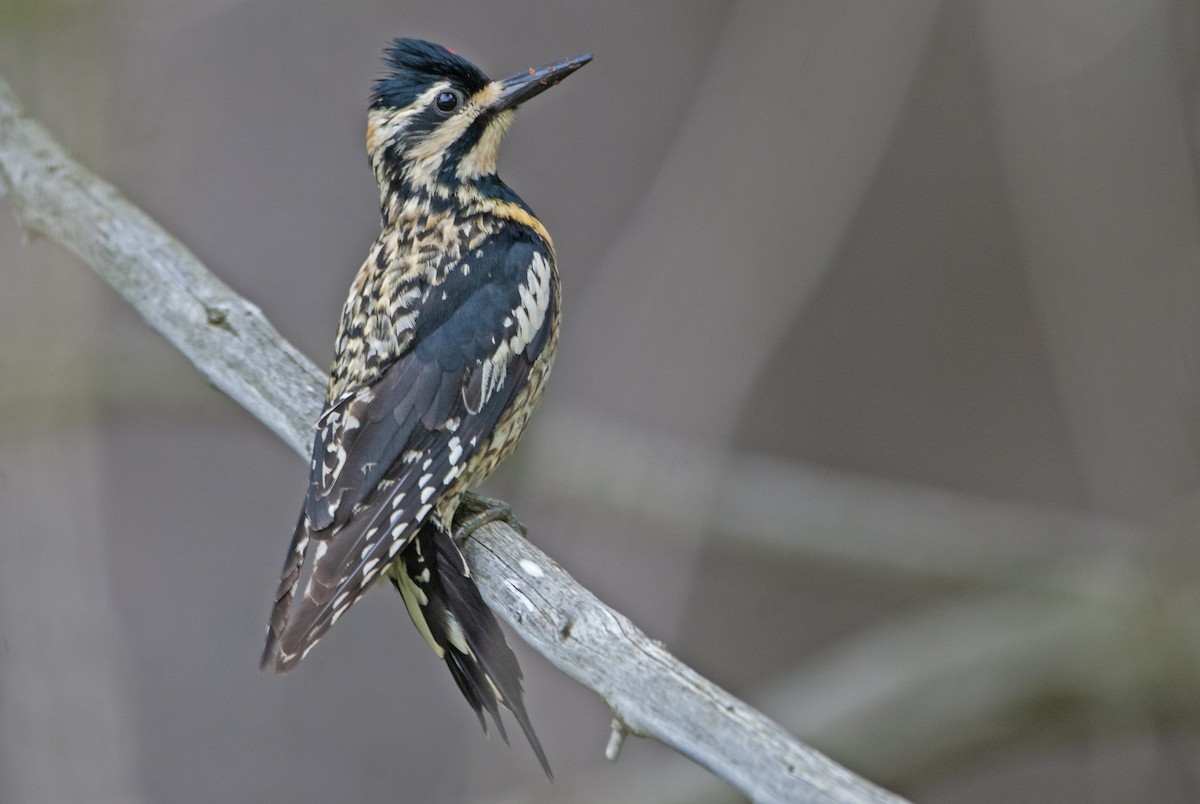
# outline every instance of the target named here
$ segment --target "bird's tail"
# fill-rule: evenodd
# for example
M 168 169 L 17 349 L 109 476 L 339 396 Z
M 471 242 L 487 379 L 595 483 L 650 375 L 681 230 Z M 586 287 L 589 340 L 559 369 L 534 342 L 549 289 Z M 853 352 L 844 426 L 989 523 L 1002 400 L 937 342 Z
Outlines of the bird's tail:
M 547 759 L 530 722 L 523 703 L 520 667 L 494 615 L 484 602 L 460 552 L 452 537 L 437 523 L 430 519 L 421 529 L 388 572 L 388 577 L 401 594 L 409 614 L 425 639 L 446 663 L 459 688 L 475 711 L 485 732 L 489 729 L 483 710 L 489 713 L 502 739 L 508 740 L 499 712 L 499 704 L 509 709 L 518 722 L 548 777 L 553 778 Z

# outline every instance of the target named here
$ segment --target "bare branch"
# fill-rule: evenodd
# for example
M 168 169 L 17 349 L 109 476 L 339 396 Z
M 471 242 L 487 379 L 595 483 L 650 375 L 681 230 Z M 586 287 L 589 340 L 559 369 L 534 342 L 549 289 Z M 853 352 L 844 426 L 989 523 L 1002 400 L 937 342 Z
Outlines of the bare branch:
M 25 117 L 14 93 L 0 80 L 0 195 L 5 195 L 22 225 L 61 243 L 94 268 L 211 381 L 307 458 L 312 423 L 321 407 L 322 373 L 279 335 L 258 310 L 206 270 L 191 253 L 109 185 L 69 158 L 39 124 Z M 686 667 L 615 611 L 605 606 L 511 528 L 493 524 L 477 533 L 465 548 L 485 600 L 526 640 L 560 668 L 600 694 L 632 733 L 655 737 L 698 762 L 759 802 L 887 802 L 899 800 L 795 740 L 774 723 Z

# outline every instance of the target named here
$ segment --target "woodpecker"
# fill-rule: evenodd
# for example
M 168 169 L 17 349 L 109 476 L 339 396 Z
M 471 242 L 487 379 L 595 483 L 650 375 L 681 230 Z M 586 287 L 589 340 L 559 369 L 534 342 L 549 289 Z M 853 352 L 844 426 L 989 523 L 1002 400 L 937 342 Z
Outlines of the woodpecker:
M 397 39 L 385 51 L 386 74 L 375 83 L 368 114 L 366 145 L 380 193 L 382 229 L 354 280 L 342 311 L 325 407 L 317 423 L 307 493 L 282 572 L 268 626 L 261 668 L 290 671 L 373 582 L 386 577 L 399 592 L 418 630 L 447 667 L 487 733 L 486 711 L 507 743 L 499 708 L 502 704 L 515 717 L 548 776 L 551 770 L 524 708 L 519 665 L 494 616 L 483 601 L 454 538 L 455 513 L 465 491 L 484 480 L 515 447 L 543 390 L 556 351 L 560 311 L 559 280 L 551 237 L 529 207 L 496 176 L 497 150 L 518 106 L 591 61 L 587 54 L 493 81 L 478 68 L 445 47 L 421 40 Z M 315 544 L 303 599 L 292 606 L 310 547 Z

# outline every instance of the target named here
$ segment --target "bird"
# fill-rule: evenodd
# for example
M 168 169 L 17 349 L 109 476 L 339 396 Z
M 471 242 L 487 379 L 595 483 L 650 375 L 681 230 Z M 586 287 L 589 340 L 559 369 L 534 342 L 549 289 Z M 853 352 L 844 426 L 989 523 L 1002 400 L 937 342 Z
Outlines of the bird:
M 465 493 L 488 477 L 515 448 L 544 389 L 556 351 L 560 317 L 559 277 L 552 238 L 527 204 L 496 175 L 497 152 L 517 107 L 592 61 L 589 53 L 492 81 L 480 69 L 451 50 L 425 40 L 395 39 L 384 51 L 385 73 L 374 85 L 367 117 L 366 147 L 380 194 L 381 229 L 351 287 L 341 315 L 324 409 L 317 421 L 307 491 L 274 597 L 260 668 L 290 671 L 371 585 L 385 577 L 398 591 L 420 634 L 447 666 L 487 734 L 487 713 L 507 743 L 499 706 L 507 708 L 519 724 L 547 776 L 554 777 L 524 707 L 520 667 L 494 615 L 483 600 L 456 540 L 456 514 Z M 303 596 L 295 602 L 305 564 L 310 566 Z

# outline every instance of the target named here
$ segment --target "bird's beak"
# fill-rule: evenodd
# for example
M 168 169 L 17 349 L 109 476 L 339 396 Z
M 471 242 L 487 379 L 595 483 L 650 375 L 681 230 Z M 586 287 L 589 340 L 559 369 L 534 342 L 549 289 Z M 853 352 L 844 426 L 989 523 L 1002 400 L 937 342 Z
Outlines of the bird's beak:
M 512 108 L 551 87 L 592 60 L 591 53 L 579 56 L 528 70 L 499 81 L 500 93 L 491 106 L 494 112 Z

